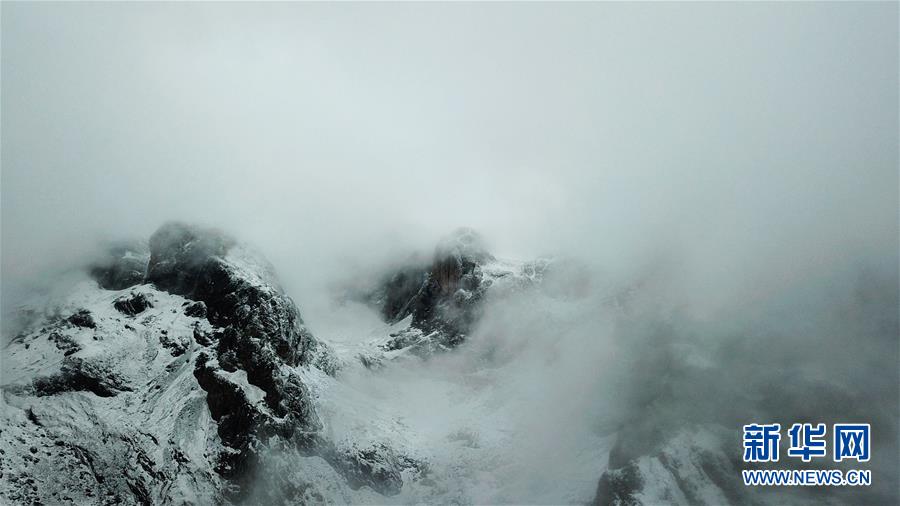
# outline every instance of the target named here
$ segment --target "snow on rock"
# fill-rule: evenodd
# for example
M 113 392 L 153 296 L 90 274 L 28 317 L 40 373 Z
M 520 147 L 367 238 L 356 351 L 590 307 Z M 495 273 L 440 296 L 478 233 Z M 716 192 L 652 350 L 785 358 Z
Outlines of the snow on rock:
M 605 471 L 599 481 L 594 503 L 598 505 L 647 505 L 663 503 L 677 505 L 717 505 L 741 503 L 745 502 L 744 492 L 738 487 L 735 478 L 739 474 L 726 453 L 729 432 L 724 427 L 710 426 L 695 426 L 692 430 L 682 429 L 655 451 L 629 461 L 625 465 Z
M 439 244 L 429 264 L 401 269 L 388 276 L 372 297 L 385 319 L 360 340 L 321 342 L 306 327 L 295 304 L 280 287 L 270 265 L 257 254 L 218 231 L 169 222 L 152 235 L 149 244 L 117 249 L 89 270 L 94 280 L 83 281 L 63 297 L 28 309 L 35 323 L 9 341 L 2 355 L 0 457 L 0 501 L 4 504 L 91 504 L 522 503 L 585 503 L 595 494 L 597 504 L 724 503 L 735 501 L 720 477 L 731 471 L 716 438 L 676 437 L 660 447 L 606 468 L 613 435 L 586 428 L 573 434 L 556 433 L 567 414 L 534 413 L 542 385 L 530 382 L 514 360 L 498 361 L 485 368 L 462 356 L 464 343 L 481 320 L 488 300 L 538 287 L 563 308 L 584 292 L 585 275 L 574 265 L 551 261 L 517 262 L 501 260 L 488 253 L 475 233 L 463 229 Z M 548 367 L 543 359 L 522 367 Z
M 60 299 L 44 301 L 48 307 L 28 307 L 36 323 L 7 342 L 2 359 L 3 428 L 0 432 L 0 503 L 140 504 L 221 503 L 242 498 L 258 476 L 260 455 L 273 445 L 314 452 L 319 423 L 297 368 L 334 364 L 328 347 L 317 342 L 304 326 L 296 305 L 283 293 L 266 261 L 218 232 L 175 223 L 164 225 L 150 240 L 149 254 L 117 250 L 89 270 L 94 280 L 85 280 Z
M 6 504 L 48 503 L 53 504 L 143 504 L 216 501 L 224 487 L 220 476 L 213 471 L 208 458 L 222 447 L 206 406 L 205 396 L 192 377 L 191 361 L 199 346 L 190 338 L 196 321 L 177 311 L 185 299 L 142 285 L 133 289 L 155 303 L 136 318 L 125 316 L 114 308 L 114 302 L 128 292 L 100 290 L 92 280 L 81 284 L 53 310 L 58 316 L 12 340 L 3 352 L 3 430 L 0 434 L 1 469 L 0 498 Z M 176 357 L 159 344 L 164 333 L 184 336 L 190 344 L 183 354 Z M 96 326 L 78 326 L 64 316 L 77 308 L 90 314 Z
M 281 289 L 268 262 L 221 232 L 177 223 L 167 223 L 150 237 L 150 256 L 147 279 L 159 288 L 205 303 L 207 320 L 217 329 L 213 334 L 214 348 L 199 355 L 194 370 L 194 377 L 206 392 L 211 415 L 219 424 L 218 433 L 228 450 L 220 454 L 216 470 L 237 484 L 245 486 L 257 476 L 260 450 L 274 438 L 303 446 L 312 446 L 320 423 L 310 403 L 306 387 L 291 367 L 309 364 L 325 350 L 305 327 L 295 304 Z
M 497 295 L 538 285 L 551 262 L 545 259 L 532 262 L 519 262 L 500 260 L 486 250 L 482 238 L 471 229 L 461 228 L 439 242 L 430 263 L 405 265 L 388 273 L 366 298 L 378 308 L 386 321 L 396 324 L 409 317 L 410 327 L 397 332 L 383 347 L 388 352 L 411 347 L 415 355 L 426 356 L 438 351 L 454 348 L 463 342 L 481 318 L 488 295 Z
M 135 316 L 150 307 L 152 307 L 152 303 L 144 293 L 132 292 L 126 296 L 121 297 L 114 302 L 114 306 L 119 312 L 129 316 Z
M 845 504 L 845 497 L 808 494 L 808 489 L 785 487 L 745 487 L 739 479 L 742 465 L 739 459 L 739 443 L 733 430 L 720 425 L 694 424 L 679 429 L 651 451 L 612 467 L 620 450 L 614 447 L 611 453 L 610 466 L 601 476 L 592 505 L 634 506 L 663 504 L 681 506 L 715 506 L 733 504 L 765 504 L 832 505 Z
M 90 274 L 102 288 L 113 290 L 120 290 L 143 283 L 149 259 L 149 250 L 147 244 L 141 241 L 126 241 L 113 244 L 106 248 L 105 255 L 90 265 L 89 270 Z

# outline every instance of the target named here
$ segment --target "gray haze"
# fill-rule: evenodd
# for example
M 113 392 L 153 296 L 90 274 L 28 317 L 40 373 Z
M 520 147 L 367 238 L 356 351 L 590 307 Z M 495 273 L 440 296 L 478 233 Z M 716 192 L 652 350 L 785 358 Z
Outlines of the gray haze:
M 147 236 L 166 219 L 214 225 L 258 246 L 270 259 L 314 331 L 327 327 L 331 287 L 403 252 L 431 248 L 439 237 L 461 224 L 480 230 L 500 257 L 529 258 L 546 254 L 579 257 L 612 286 L 646 280 L 655 298 L 623 327 L 588 308 L 561 332 L 526 299 L 502 303 L 476 334 L 488 339 L 443 364 L 450 372 L 471 366 L 471 355 L 523 359 L 496 382 L 529 398 L 537 387 L 550 404 L 523 404 L 549 418 L 535 420 L 533 455 L 545 453 L 541 443 L 559 435 L 557 418 L 576 419 L 572 438 L 600 423 L 714 420 L 734 426 L 749 416 L 835 415 L 834 403 L 797 405 L 798 393 L 773 394 L 770 404 L 732 410 L 732 399 L 775 388 L 765 382 L 802 378 L 814 387 L 827 374 L 856 404 L 840 408 L 889 428 L 879 467 L 896 474 L 897 371 L 898 167 L 898 3 L 295 4 L 199 3 L 2 4 L 2 276 L 4 314 L 27 288 L 90 256 L 101 239 Z M 677 350 L 698 350 L 717 366 L 704 378 L 681 374 Z M 623 339 L 629 344 L 608 357 L 601 375 L 582 345 L 601 354 Z M 537 376 L 549 349 L 569 374 Z M 631 359 L 653 371 L 676 371 L 665 387 L 654 374 L 634 378 Z M 668 388 L 686 393 L 656 399 L 657 413 L 641 412 L 646 396 Z M 866 343 L 848 363 L 839 357 L 847 342 Z M 549 475 L 537 462 L 521 481 Z M 674 337 L 662 350 L 653 337 L 661 333 Z M 614 406 L 616 416 L 593 413 Z
M 355 258 L 402 243 L 429 246 L 452 227 L 467 225 L 482 231 L 500 255 L 522 257 L 561 252 L 582 254 L 613 272 L 676 255 L 693 289 L 684 292 L 701 309 L 760 292 L 845 259 L 869 254 L 891 262 L 897 250 L 897 4 L 460 4 L 29 4 L 4 2 L 2 14 L 2 263 L 4 286 L 92 248 L 97 237 L 148 236 L 162 221 L 172 218 L 220 226 L 260 246 L 296 292 Z

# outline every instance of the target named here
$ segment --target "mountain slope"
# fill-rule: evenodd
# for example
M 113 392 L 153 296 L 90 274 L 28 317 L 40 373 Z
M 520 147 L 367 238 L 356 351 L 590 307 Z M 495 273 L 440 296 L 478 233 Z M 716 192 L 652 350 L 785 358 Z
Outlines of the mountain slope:
M 9 427 L 1 436 L 4 453 L 22 457 L 4 460 L 2 496 L 12 501 L 68 496 L 78 504 L 112 501 L 127 503 L 207 502 L 238 498 L 254 477 L 260 450 L 278 440 L 294 446 L 310 446 L 320 424 L 310 406 L 307 391 L 294 368 L 315 361 L 327 365 L 327 348 L 318 344 L 304 327 L 297 308 L 278 286 L 268 264 L 221 233 L 170 222 L 150 239 L 149 259 L 144 251 L 118 251 L 90 270 L 96 281 L 84 281 L 62 300 L 33 310 L 45 313 L 44 323 L 12 339 L 3 355 L 4 416 Z M 95 481 L 78 488 L 56 481 L 53 475 L 61 471 Z M 148 260 L 145 278 L 136 277 L 135 258 Z

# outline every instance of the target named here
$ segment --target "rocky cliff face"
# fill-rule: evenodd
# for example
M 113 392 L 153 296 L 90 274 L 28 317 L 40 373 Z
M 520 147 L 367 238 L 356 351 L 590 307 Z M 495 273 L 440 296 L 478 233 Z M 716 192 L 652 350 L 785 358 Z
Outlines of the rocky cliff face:
M 482 266 L 496 259 L 484 247 L 482 239 L 472 230 L 462 228 L 446 238 L 439 244 L 429 265 L 406 267 L 388 275 L 374 297 L 387 321 L 395 322 L 412 315 L 412 325 L 425 332 L 439 332 L 441 344 L 451 347 L 460 343 L 471 330 L 479 315 L 480 306 L 479 302 L 484 295 Z
M 320 424 L 297 368 L 328 364 L 328 351 L 305 327 L 295 304 L 280 288 L 268 263 L 221 232 L 170 222 L 153 234 L 146 250 L 140 244 L 118 247 L 89 270 L 96 284 L 87 281 L 46 313 L 43 325 L 18 335 L 5 350 L 3 368 L 4 417 L 10 428 L 2 432 L 2 451 L 17 455 L 3 464 L 4 484 L 0 496 L 13 503 L 41 500 L 84 504 L 114 502 L 149 504 L 187 501 L 204 503 L 240 498 L 243 490 L 255 478 L 261 452 L 273 445 L 310 449 L 323 444 L 316 439 Z M 53 469 L 85 481 L 81 486 L 54 482 Z
M 683 363 L 676 356 L 702 357 L 690 335 L 679 338 L 665 325 L 663 338 L 646 330 L 640 317 L 622 335 L 632 353 L 617 356 L 623 367 L 641 370 L 616 388 L 630 415 L 568 436 L 561 433 L 569 419 L 536 412 L 534 402 L 583 387 L 582 381 L 542 390 L 563 359 L 553 341 L 567 334 L 566 322 L 583 319 L 603 303 L 613 312 L 631 300 L 628 292 L 605 299 L 583 297 L 590 288 L 585 269 L 575 262 L 509 262 L 490 255 L 473 232 L 464 229 L 442 241 L 428 261 L 394 270 L 366 295 L 385 319 L 368 339 L 320 341 L 307 329 L 297 307 L 279 285 L 270 264 L 246 247 L 218 231 L 170 222 L 146 242 L 121 244 L 89 269 L 91 276 L 64 296 L 22 307 L 37 322 L 11 339 L 3 350 L 0 425 L 0 503 L 11 504 L 222 504 L 563 502 L 611 505 L 665 504 L 822 503 L 803 491 L 757 492 L 740 486 L 736 431 L 696 407 L 719 408 L 696 398 L 735 398 L 709 381 L 709 360 Z M 538 307 L 555 308 L 539 332 L 523 341 L 511 320 Z M 493 319 L 505 294 L 518 301 L 510 318 Z M 781 404 L 802 407 L 802 387 Z M 879 329 L 896 326 L 879 323 L 863 312 L 856 315 Z M 817 402 L 849 405 L 833 395 Z M 585 340 L 570 341 L 582 356 Z M 503 355 L 504 333 L 512 352 Z M 583 416 L 580 403 L 570 412 Z
M 408 265 L 388 273 L 368 297 L 379 309 L 386 321 L 395 323 L 411 317 L 411 328 L 394 336 L 384 347 L 388 352 L 413 346 L 419 352 L 431 353 L 435 350 L 452 348 L 461 344 L 473 330 L 483 313 L 485 300 L 493 284 L 525 286 L 539 282 L 547 265 L 546 261 L 521 264 L 499 262 L 486 248 L 483 240 L 474 230 L 462 228 L 447 236 L 437 245 L 430 263 L 422 265 Z
M 731 456 L 729 443 L 733 443 L 733 432 L 721 426 L 698 426 L 677 430 L 653 449 L 633 458 L 621 457 L 625 452 L 621 446 L 628 440 L 620 438 L 610 455 L 609 469 L 602 474 L 592 503 L 598 506 L 635 506 L 656 504 L 689 505 L 705 505 L 742 504 L 750 502 L 746 491 L 735 479 L 739 474 L 739 466 Z
M 389 437 L 331 439 L 317 410 L 317 393 L 334 382 L 338 361 L 329 347 L 309 333 L 294 302 L 285 295 L 267 261 L 222 232 L 171 222 L 160 228 L 147 242 L 119 243 L 88 269 L 92 279 L 81 283 L 65 297 L 24 309 L 43 318 L 9 342 L 3 357 L 4 428 L 0 434 L 0 451 L 12 456 L 0 462 L 0 498 L 9 503 L 53 502 L 83 504 L 277 503 L 322 502 L 321 483 L 313 484 L 316 475 L 348 500 L 377 501 L 398 493 L 409 483 L 426 484 L 432 477 L 427 459 Z M 538 283 L 546 263 L 508 263 L 493 258 L 473 232 L 462 230 L 439 244 L 429 265 L 408 267 L 387 277 L 377 293 L 379 308 L 386 320 L 413 322 L 377 343 L 374 353 L 382 361 L 407 350 L 423 355 L 460 345 L 479 321 L 487 295 Z
M 215 330 L 204 338 L 210 342 L 209 348 L 200 353 L 195 363 L 194 374 L 201 388 L 206 391 L 210 414 L 218 423 L 218 433 L 227 448 L 221 455 L 216 470 L 226 477 L 240 481 L 254 478 L 254 468 L 259 447 L 268 444 L 273 437 L 299 444 L 308 444 L 321 425 L 310 405 L 307 388 L 287 367 L 307 365 L 318 347 L 312 335 L 305 327 L 295 303 L 282 292 L 268 263 L 217 231 L 170 223 L 159 229 L 150 239 L 150 255 L 146 280 L 160 289 L 204 304 L 206 317 Z M 235 375 L 261 392 L 263 403 L 253 403 L 234 379 Z
M 137 241 L 122 241 L 107 246 L 104 255 L 92 263 L 88 269 L 91 277 L 95 279 L 100 287 L 109 290 L 120 290 L 143 283 L 146 276 L 149 257 L 149 250 L 145 242 Z
M 224 500 L 227 481 L 214 470 L 220 453 L 229 451 L 218 434 L 218 424 L 210 417 L 206 396 L 192 374 L 195 360 L 203 348 L 193 339 L 194 331 L 211 332 L 212 328 L 207 321 L 184 315 L 180 310 L 186 299 L 142 284 L 117 291 L 100 290 L 94 281 L 86 281 L 45 310 L 43 323 L 15 337 L 3 352 L 3 396 L 0 473 L 0 502 L 7 504 L 148 504 L 216 502 Z M 152 303 L 141 311 L 126 315 L 115 308 L 116 302 L 134 292 Z

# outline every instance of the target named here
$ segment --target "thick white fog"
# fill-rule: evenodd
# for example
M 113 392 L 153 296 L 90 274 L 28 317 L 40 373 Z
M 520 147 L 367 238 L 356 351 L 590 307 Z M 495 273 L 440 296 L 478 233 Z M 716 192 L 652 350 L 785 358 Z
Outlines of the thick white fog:
M 894 255 L 897 242 L 897 65 L 895 5 L 623 5 L 619 4 L 437 5 L 201 4 L 83 5 L 8 4 L 3 9 L 2 217 L 4 286 L 93 247 L 96 237 L 146 236 L 167 218 L 219 226 L 261 246 L 293 289 L 301 292 L 312 279 L 343 269 L 344 262 L 409 242 L 425 247 L 457 225 L 481 230 L 499 254 L 522 257 L 561 252 L 582 254 L 613 271 L 666 256 L 684 261 L 694 288 L 683 292 L 704 306 L 745 294 L 861 254 Z
M 523 297 L 496 303 L 466 348 L 413 370 L 390 370 L 376 379 L 346 377 L 346 385 L 382 399 L 423 433 L 465 426 L 484 432 L 505 424 L 528 444 L 497 449 L 501 465 L 473 462 L 467 497 L 484 502 L 558 499 L 551 484 L 583 473 L 583 488 L 593 490 L 600 472 L 572 460 L 589 435 L 606 434 L 625 423 L 650 426 L 660 420 L 747 423 L 746 411 L 731 412 L 733 399 L 768 389 L 765 380 L 830 377 L 861 404 L 845 409 L 896 427 L 898 208 L 898 7 L 896 3 L 815 3 L 322 4 L 316 3 L 67 4 L 5 3 L 2 7 L 2 303 L 6 316 L 35 285 L 46 285 L 95 253 L 103 239 L 146 238 L 163 222 L 173 219 L 219 227 L 259 248 L 271 261 L 313 332 L 323 338 L 354 339 L 354 332 L 378 321 L 358 307 L 335 304 L 335 289 L 415 250 L 430 252 L 439 238 L 460 225 L 480 231 L 498 257 L 530 259 L 545 255 L 576 258 L 592 271 L 589 293 L 573 309 Z M 611 291 L 639 283 L 645 294 L 627 323 L 616 323 L 600 303 Z M 841 415 L 815 403 L 804 412 L 789 394 L 773 397 L 768 415 Z M 696 377 L 679 369 L 681 362 L 709 362 L 709 376 Z M 839 350 L 863 340 L 858 356 L 842 361 Z M 458 379 L 480 366 L 481 387 Z M 470 398 L 458 399 L 457 381 L 472 389 Z M 895 460 L 878 463 L 897 477 Z M 896 434 L 883 443 L 896 450 Z

